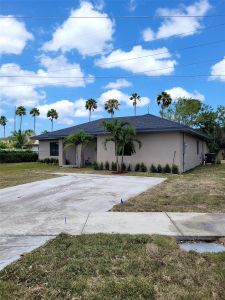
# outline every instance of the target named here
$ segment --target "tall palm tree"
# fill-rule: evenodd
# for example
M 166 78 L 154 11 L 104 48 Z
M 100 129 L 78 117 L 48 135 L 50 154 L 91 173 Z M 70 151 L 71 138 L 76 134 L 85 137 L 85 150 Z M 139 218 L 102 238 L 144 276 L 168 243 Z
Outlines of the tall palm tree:
M 20 116 L 20 130 L 21 132 L 22 124 L 22 118 L 25 114 L 26 116 L 26 108 L 24 106 L 20 106 L 16 108 L 16 115 Z
M 30 116 L 31 114 L 34 119 L 34 131 L 35 133 L 36 125 L 36 117 L 40 115 L 40 112 L 38 108 L 35 107 L 31 109 L 30 112 Z
M 6 117 L 2 115 L 0 118 L 0 125 L 3 126 L 4 130 L 4 138 L 5 136 L 5 127 L 8 121 Z
M 158 105 L 161 105 L 162 113 L 162 119 L 164 116 L 164 109 L 169 107 L 172 102 L 172 99 L 170 95 L 166 92 L 162 92 L 162 93 L 158 95 L 156 101 Z
M 53 124 L 54 118 L 55 120 L 58 119 L 58 114 L 56 110 L 54 109 L 50 109 L 50 111 L 49 109 L 47 113 L 47 117 L 51 122 L 51 131 L 53 131 Z
M 118 100 L 116 99 L 110 99 L 106 101 L 104 105 L 105 107 L 105 111 L 106 109 L 108 113 L 111 114 L 111 117 L 112 119 L 115 112 L 115 110 L 119 110 L 119 106 L 120 104 Z
M 78 159 L 78 163 L 79 163 L 78 167 L 82 167 L 84 164 L 84 158 L 83 151 L 85 146 L 93 140 L 93 137 L 90 135 L 85 133 L 84 131 L 80 130 L 73 134 L 71 134 L 65 139 L 64 144 L 65 145 L 64 147 L 65 151 L 66 149 L 71 147 L 80 145 L 81 149 L 80 154 L 80 159 Z
M 89 123 L 91 119 L 91 112 L 95 110 L 96 108 L 97 110 L 97 101 L 94 99 L 91 98 L 87 100 L 85 104 L 86 111 L 87 110 L 89 110 Z
M 132 101 L 134 108 L 134 114 L 136 117 L 136 110 L 137 102 L 139 101 L 140 102 L 141 101 L 141 97 L 136 93 L 132 93 L 131 97 L 130 95 L 130 100 Z

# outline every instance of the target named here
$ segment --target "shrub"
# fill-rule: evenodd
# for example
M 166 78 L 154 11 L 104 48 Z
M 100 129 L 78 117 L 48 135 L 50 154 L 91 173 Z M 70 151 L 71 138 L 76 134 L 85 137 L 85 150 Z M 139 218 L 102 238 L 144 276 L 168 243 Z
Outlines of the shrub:
M 109 162 L 107 160 L 105 163 L 105 170 L 109 170 Z
M 140 171 L 143 172 L 147 172 L 147 168 L 145 164 L 142 162 L 140 166 Z
M 122 171 L 125 172 L 126 170 L 126 164 L 124 162 L 122 165 Z
M 112 162 L 111 167 L 112 172 L 113 171 L 117 171 L 117 164 L 114 162 Z
M 16 151 L 16 150 L 11 151 L 5 150 L 1 150 L 0 153 L 0 163 L 9 163 L 28 162 L 34 162 L 38 161 L 38 155 L 36 152 L 28 151 L 24 151 L 20 150 Z
M 158 163 L 157 170 L 158 173 L 162 173 L 162 166 L 159 164 Z
M 169 164 L 166 164 L 164 168 L 163 167 L 163 172 L 166 173 L 170 173 L 171 172 L 171 168 L 170 168 Z
M 94 170 L 99 170 L 99 166 L 97 162 L 94 162 L 93 165 Z
M 99 170 L 103 170 L 104 168 L 103 162 L 101 162 L 99 166 Z
M 135 172 L 139 172 L 140 170 L 140 164 L 138 162 L 135 166 Z
M 58 164 L 58 159 L 56 158 L 47 158 L 43 159 L 39 159 L 38 162 L 42 163 L 51 164 Z
M 153 163 L 150 168 L 150 172 L 155 173 L 157 172 L 157 169 L 154 165 Z
M 179 169 L 177 165 L 173 165 L 172 168 L 172 173 L 175 174 L 179 174 Z
M 130 163 L 127 168 L 127 171 L 130 172 L 132 171 L 132 167 Z

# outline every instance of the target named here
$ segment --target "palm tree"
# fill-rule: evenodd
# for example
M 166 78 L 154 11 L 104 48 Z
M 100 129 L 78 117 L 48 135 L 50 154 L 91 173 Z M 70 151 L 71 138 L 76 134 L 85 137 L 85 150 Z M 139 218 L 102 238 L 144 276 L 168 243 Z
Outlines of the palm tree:
M 49 109 L 47 113 L 47 117 L 51 122 L 51 131 L 53 131 L 53 124 L 54 118 L 55 120 L 58 119 L 58 114 L 56 110 L 54 109 L 50 109 L 50 111 Z
M 16 115 L 20 116 L 20 130 L 21 132 L 22 124 L 22 118 L 25 114 L 26 116 L 26 108 L 24 106 L 20 106 L 16 108 Z
M 34 119 L 34 131 L 35 133 L 36 125 L 36 116 L 39 116 L 40 114 L 40 112 L 38 108 L 35 107 L 31 109 L 30 112 L 30 116 L 31 114 Z
M 123 162 L 125 147 L 129 149 L 129 155 L 136 153 L 135 144 L 135 143 L 138 144 L 139 148 L 140 149 L 142 145 L 141 141 L 139 141 L 136 137 L 136 131 L 129 123 L 129 125 L 122 127 L 122 129 L 120 133 L 118 144 L 118 152 L 120 153 L 121 157 L 121 171 L 123 171 Z
M 9 139 L 12 143 L 14 147 L 20 149 L 24 147 L 25 146 L 30 146 L 35 142 L 31 141 L 30 142 L 30 137 L 34 135 L 34 132 L 31 130 L 27 130 L 23 131 L 19 130 L 20 131 L 14 131 L 10 137 Z
M 83 151 L 86 145 L 92 141 L 93 139 L 93 137 L 92 136 L 85 133 L 84 131 L 80 130 L 73 134 L 71 134 L 65 139 L 64 144 L 64 150 L 65 150 L 74 146 L 79 146 L 79 144 L 81 148 L 80 151 L 80 159 L 78 159 L 78 167 L 82 167 L 84 164 L 84 160 Z
M 170 95 L 166 92 L 162 92 L 162 93 L 158 95 L 156 101 L 158 105 L 161 105 L 162 113 L 161 113 L 162 115 L 162 119 L 164 116 L 164 109 L 170 107 L 168 106 L 172 103 L 172 99 Z
M 115 154 L 116 158 L 117 172 L 119 172 L 119 166 L 118 157 L 119 153 L 118 150 L 120 139 L 121 132 L 123 127 L 127 125 L 128 123 L 123 121 L 121 122 L 118 121 L 118 119 L 114 119 L 112 122 L 107 122 L 105 121 L 103 122 L 103 126 L 106 132 L 110 134 L 111 136 L 110 138 L 106 138 L 104 144 L 105 144 L 105 148 L 107 149 L 106 147 L 108 142 L 114 142 L 115 146 Z
M 89 123 L 91 119 L 91 112 L 95 110 L 96 108 L 97 110 L 97 101 L 91 98 L 87 100 L 85 104 L 85 105 L 86 110 L 89 110 Z
M 115 110 L 119 110 L 119 106 L 120 104 L 118 100 L 116 99 L 110 99 L 106 101 L 104 105 L 105 105 L 105 111 L 106 109 L 108 113 L 111 114 L 111 118 L 113 118 L 113 117 Z
M 5 116 L 1 116 L 0 119 L 0 125 L 2 125 L 4 129 L 4 138 L 5 136 L 5 127 L 8 121 L 6 117 Z
M 136 110 L 137 102 L 139 101 L 140 102 L 141 101 L 141 97 L 136 93 L 134 93 L 130 96 L 130 100 L 133 101 L 134 110 L 134 114 L 136 117 Z

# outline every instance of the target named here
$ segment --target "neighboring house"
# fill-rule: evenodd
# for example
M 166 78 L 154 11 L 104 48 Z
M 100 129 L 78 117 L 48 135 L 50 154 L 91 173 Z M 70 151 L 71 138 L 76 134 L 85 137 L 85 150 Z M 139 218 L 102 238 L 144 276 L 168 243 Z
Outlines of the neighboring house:
M 148 115 L 119 117 L 118 121 L 127 121 L 136 129 L 137 137 L 142 143 L 142 148 L 136 147 L 136 154 L 125 153 L 124 162 L 126 165 L 131 164 L 133 168 L 138 163 L 143 163 L 149 167 L 153 164 L 156 166 L 160 163 L 162 167 L 168 163 L 171 167 L 173 163 L 178 166 L 180 172 L 184 172 L 201 164 L 208 150 L 206 136 L 191 128 L 153 115 L 147 114 Z M 84 151 L 84 158 L 87 163 L 92 163 L 96 161 L 99 163 L 108 161 L 110 163 L 116 161 L 115 152 L 115 146 L 113 142 L 109 142 L 106 149 L 103 141 L 109 136 L 104 130 L 102 125 L 103 121 L 111 121 L 112 119 L 108 118 L 104 118 L 64 129 L 51 132 L 34 137 L 34 139 L 39 140 L 39 159 L 50 158 L 58 158 L 60 166 L 68 165 L 75 166 L 78 164 L 79 156 L 79 146 L 64 151 L 63 146 L 63 140 L 70 134 L 74 133 L 79 130 L 83 130 L 87 133 L 96 137 L 95 141 L 87 145 Z

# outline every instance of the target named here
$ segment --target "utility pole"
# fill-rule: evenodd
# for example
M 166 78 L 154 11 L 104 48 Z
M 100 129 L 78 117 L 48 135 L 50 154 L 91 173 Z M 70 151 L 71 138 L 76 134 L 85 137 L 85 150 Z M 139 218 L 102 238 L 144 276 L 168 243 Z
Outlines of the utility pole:
M 14 118 L 14 131 L 16 131 L 16 107 L 15 105 Z

